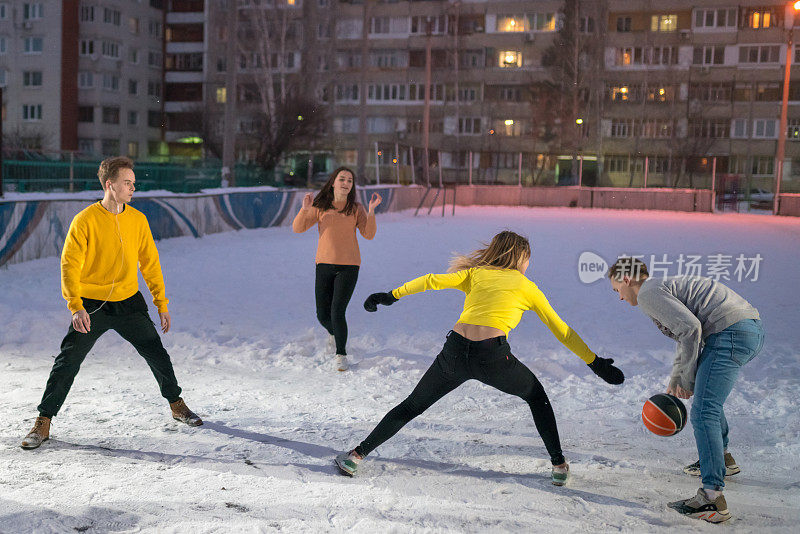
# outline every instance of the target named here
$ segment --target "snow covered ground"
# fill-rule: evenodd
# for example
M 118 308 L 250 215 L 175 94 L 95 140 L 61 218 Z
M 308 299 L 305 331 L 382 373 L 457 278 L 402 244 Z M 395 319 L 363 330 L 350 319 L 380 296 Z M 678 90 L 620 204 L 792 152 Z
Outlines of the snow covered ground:
M 323 329 L 316 324 L 313 301 L 315 230 L 297 236 L 284 227 L 169 240 L 159 243 L 174 329 L 164 337 L 188 404 L 206 420 L 204 427 L 190 428 L 173 422 L 144 361 L 113 332 L 105 335 L 89 355 L 52 430 L 52 439 L 34 452 L 17 447 L 36 415 L 35 411 L 69 317 L 60 293 L 57 257 L 1 268 L 0 274 L 0 532 L 272 532 L 276 531 L 435 532 L 713 532 L 795 532 L 800 515 L 800 418 L 797 409 L 800 351 L 797 347 L 800 220 L 745 214 L 720 215 L 512 208 L 459 208 L 456 217 L 412 217 L 410 212 L 380 216 L 377 239 L 361 243 L 363 266 L 349 313 L 350 351 L 357 363 L 346 373 L 333 372 Z M 645 398 L 663 390 L 675 345 L 637 310 L 619 301 L 604 281 L 584 285 L 578 278 L 578 257 L 586 250 L 611 260 L 621 253 L 666 254 L 674 262 L 681 254 L 762 256 L 758 279 L 729 283 L 761 311 L 767 332 L 766 348 L 745 369 L 725 409 L 732 428 L 731 449 L 743 471 L 729 482 L 725 492 L 734 517 L 724 528 L 684 518 L 666 507 L 665 502 L 694 495 L 699 482 L 680 471 L 697 457 L 690 427 L 671 439 L 653 436 L 641 425 L 640 410 Z M 530 236 L 535 254 L 528 276 L 538 283 L 561 316 L 600 354 L 613 356 L 628 378 L 622 387 L 607 386 L 553 338 L 532 312 L 509 337 L 513 351 L 540 377 L 553 403 L 573 478 L 565 489 L 551 486 L 546 453 L 523 401 L 471 382 L 449 395 L 372 454 L 354 480 L 336 475 L 332 456 L 357 444 L 389 409 L 405 397 L 435 356 L 460 312 L 461 293 L 450 291 L 416 295 L 369 315 L 360 305 L 370 292 L 388 290 L 420 274 L 444 271 L 451 251 L 469 251 L 504 227 Z

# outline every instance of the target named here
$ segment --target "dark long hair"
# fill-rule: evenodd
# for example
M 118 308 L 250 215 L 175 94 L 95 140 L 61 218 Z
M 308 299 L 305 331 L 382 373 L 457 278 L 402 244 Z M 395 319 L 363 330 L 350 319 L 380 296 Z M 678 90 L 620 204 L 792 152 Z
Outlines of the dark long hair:
M 333 202 L 334 198 L 333 187 L 334 182 L 339 173 L 343 171 L 350 173 L 353 180 L 353 184 L 351 190 L 349 191 L 345 205 L 340 212 L 346 215 L 352 215 L 356 213 L 357 204 L 356 199 L 356 193 L 355 174 L 350 168 L 344 167 L 339 167 L 332 172 L 328 180 L 314 199 L 313 206 L 323 211 L 333 209 Z

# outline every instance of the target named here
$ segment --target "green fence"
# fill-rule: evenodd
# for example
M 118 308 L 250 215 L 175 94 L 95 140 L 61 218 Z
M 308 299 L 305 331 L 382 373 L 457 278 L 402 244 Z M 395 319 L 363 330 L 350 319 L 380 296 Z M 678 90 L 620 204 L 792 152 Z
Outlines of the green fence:
M 55 161 L 3 160 L 3 191 L 32 192 L 72 191 L 95 190 L 100 188 L 97 176 L 100 161 Z M 160 190 L 182 193 L 191 193 L 210 188 L 217 188 L 221 186 L 221 166 L 217 163 L 208 163 L 188 165 L 149 163 L 137 163 L 135 167 L 137 189 L 141 191 Z M 240 164 L 235 166 L 236 186 L 284 185 L 275 180 L 275 174 L 254 166 Z

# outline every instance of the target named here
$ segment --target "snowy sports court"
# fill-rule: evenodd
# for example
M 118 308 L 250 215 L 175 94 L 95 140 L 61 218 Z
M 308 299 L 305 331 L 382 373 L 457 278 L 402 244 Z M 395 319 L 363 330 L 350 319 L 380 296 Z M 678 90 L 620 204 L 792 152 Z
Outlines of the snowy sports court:
M 114 332 L 104 335 L 87 358 L 61 412 L 53 421 L 50 440 L 35 451 L 23 451 L 18 444 L 29 428 L 70 317 L 59 288 L 59 260 L 55 257 L 14 264 L 0 270 L 0 532 L 545 532 L 795 532 L 800 518 L 800 353 L 798 333 L 800 326 L 800 220 L 747 214 L 719 215 L 632 211 L 459 207 L 455 217 L 413 217 L 410 211 L 380 215 L 375 241 L 361 241 L 362 267 L 349 312 L 351 371 L 336 373 L 314 310 L 314 259 L 317 231 L 297 235 L 281 227 L 164 240 L 158 243 L 173 325 L 163 339 L 188 402 L 206 423 L 194 429 L 173 421 L 144 360 Z M 370 455 L 354 479 L 338 475 L 333 456 L 358 444 L 386 412 L 409 393 L 437 353 L 460 312 L 463 294 L 453 290 L 411 296 L 371 314 L 360 305 L 371 292 L 387 291 L 419 275 L 445 271 L 451 252 L 469 252 L 506 227 L 531 238 L 534 256 L 527 275 L 540 286 L 557 312 L 600 355 L 614 358 L 627 377 L 623 386 L 607 385 L 555 339 L 531 312 L 509 336 L 512 352 L 540 378 L 553 404 L 572 477 L 566 488 L 551 485 L 549 460 L 524 402 L 472 381 L 451 393 Z M 726 406 L 733 453 L 742 469 L 724 488 L 734 518 L 722 527 L 683 517 L 666 507 L 667 502 L 693 495 L 700 483 L 680 470 L 697 459 L 691 426 L 669 439 L 650 434 L 641 423 L 641 406 L 650 395 L 664 391 L 674 353 L 674 342 L 662 335 L 646 316 L 619 300 L 603 278 L 590 283 L 594 269 L 624 253 L 639 254 L 671 275 L 692 265 L 718 277 L 759 309 L 767 332 L 764 351 L 746 366 Z

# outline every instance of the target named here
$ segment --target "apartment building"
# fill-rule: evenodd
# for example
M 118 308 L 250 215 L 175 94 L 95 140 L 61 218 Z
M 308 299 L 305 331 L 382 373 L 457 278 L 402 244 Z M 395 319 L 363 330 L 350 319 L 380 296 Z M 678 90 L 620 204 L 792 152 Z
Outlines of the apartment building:
M 556 107 L 552 101 L 553 63 L 568 62 L 571 51 L 552 53 L 554 43 L 564 44 L 565 2 L 554 0 L 369 1 L 303 0 L 236 0 L 239 27 L 235 35 L 237 159 L 251 160 L 257 151 L 255 119 L 267 78 L 277 87 L 312 88 L 326 113 L 327 131 L 309 150 L 326 156 L 327 165 L 351 164 L 367 177 L 395 178 L 396 165 L 402 165 L 405 180 L 411 167 L 419 180 L 427 144 L 431 179 L 464 180 L 471 174 L 481 180 L 545 184 L 582 182 L 591 185 L 641 185 L 646 173 L 649 185 L 705 186 L 712 170 L 766 186 L 773 181 L 787 40 L 796 23 L 790 2 L 706 0 L 699 6 L 684 0 L 579 1 L 565 4 L 577 11 L 572 21 L 579 46 L 574 50 L 580 86 L 573 105 Z M 227 101 L 228 45 L 232 40 L 229 13 L 234 0 L 172 0 L 167 17 L 166 136 L 172 154 L 201 154 L 198 138 L 219 140 L 224 131 L 224 108 Z M 800 176 L 800 87 L 790 83 L 788 136 L 784 176 L 790 190 Z M 257 12 L 268 10 L 269 27 L 259 27 Z M 800 58 L 795 45 L 789 52 L 795 64 Z M 258 41 L 269 33 L 269 48 Z
M 648 171 L 663 176 L 679 164 L 700 174 L 709 174 L 713 164 L 718 173 L 732 174 L 758 185 L 772 189 L 788 36 L 797 25 L 792 3 L 707 1 L 699 4 L 687 2 L 611 2 L 609 13 L 605 73 L 606 104 L 600 133 L 603 139 L 602 152 L 606 171 L 613 183 L 625 184 L 634 164 L 641 172 L 643 163 L 630 155 L 640 153 L 648 155 Z M 800 95 L 796 71 L 793 67 L 789 92 L 787 139 L 784 178 L 790 188 L 796 189 L 800 166 Z M 798 60 L 797 46 L 788 51 L 794 64 Z
M 163 77 L 163 35 L 165 2 L 161 0 L 41 0 L 29 2 L 0 1 L 0 83 L 3 87 L 4 134 L 8 145 L 50 152 L 75 151 L 88 155 L 103 156 L 125 154 L 135 158 L 150 158 L 162 153 Z

